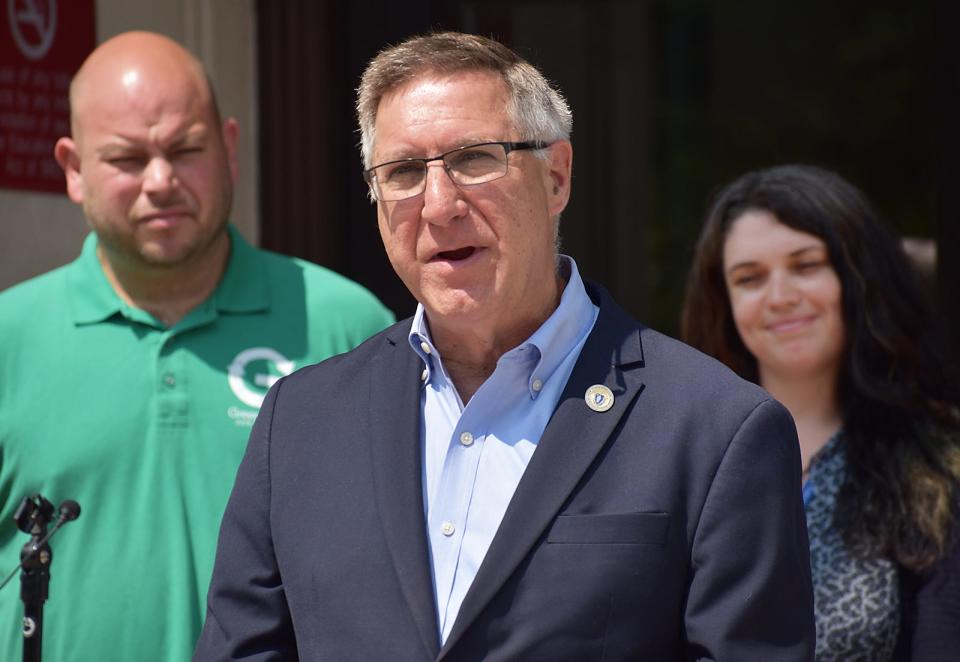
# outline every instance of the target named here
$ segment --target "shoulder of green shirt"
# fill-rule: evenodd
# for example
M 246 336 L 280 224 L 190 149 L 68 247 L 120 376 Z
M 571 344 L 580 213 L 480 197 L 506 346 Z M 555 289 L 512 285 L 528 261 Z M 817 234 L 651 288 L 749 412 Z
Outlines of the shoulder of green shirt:
M 66 283 L 66 274 L 72 262 L 62 266 L 11 286 L 0 292 L 0 326 L 11 323 L 15 323 L 22 317 L 32 317 L 36 312 L 37 304 L 54 301 L 65 302 L 67 298 Z
M 379 330 L 395 322 L 395 315 L 374 294 L 361 284 L 327 267 L 300 258 L 288 256 L 262 249 L 253 249 L 261 254 L 270 279 L 279 283 L 291 276 L 290 270 L 293 266 L 303 281 L 305 301 L 311 311 L 322 312 L 326 316 L 333 315 L 354 320 L 358 323 L 364 324 L 371 332 Z

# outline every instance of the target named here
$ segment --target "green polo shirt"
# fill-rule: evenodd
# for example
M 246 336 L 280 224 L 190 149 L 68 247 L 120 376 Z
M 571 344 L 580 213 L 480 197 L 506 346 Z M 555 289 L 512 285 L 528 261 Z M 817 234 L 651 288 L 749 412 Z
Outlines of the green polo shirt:
M 0 293 L 0 574 L 11 571 L 28 536 L 17 529 L 11 517 L 22 497 L 39 492 L 56 505 L 66 498 L 79 501 L 83 514 L 54 537 L 49 599 L 44 612 L 43 656 L 45 660 L 91 662 L 189 659 L 202 625 L 219 524 L 253 421 L 268 387 L 279 377 L 305 365 L 348 350 L 393 321 L 392 314 L 362 287 L 322 267 L 252 248 L 231 228 L 231 255 L 222 281 L 210 298 L 170 329 L 145 312 L 122 303 L 106 279 L 96 256 L 96 236 L 87 237 L 80 257 L 73 263 Z M 0 593 L 0 660 L 20 660 L 22 605 L 17 578 Z

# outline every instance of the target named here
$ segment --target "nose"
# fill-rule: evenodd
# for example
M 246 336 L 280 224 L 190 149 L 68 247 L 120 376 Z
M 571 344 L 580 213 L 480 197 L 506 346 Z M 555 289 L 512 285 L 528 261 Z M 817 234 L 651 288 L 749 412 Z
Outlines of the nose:
M 143 174 L 143 191 L 150 195 L 157 195 L 161 196 L 167 194 L 175 188 L 175 172 L 171 163 L 165 158 L 159 157 L 155 157 L 148 162 Z
M 463 198 L 461 189 L 453 182 L 442 161 L 438 160 L 427 163 L 425 187 L 421 215 L 424 220 L 432 224 L 443 225 L 463 216 L 467 210 L 467 205 Z
M 770 277 L 769 302 L 773 307 L 789 307 L 796 304 L 799 299 L 799 292 L 790 275 L 783 271 L 773 271 Z

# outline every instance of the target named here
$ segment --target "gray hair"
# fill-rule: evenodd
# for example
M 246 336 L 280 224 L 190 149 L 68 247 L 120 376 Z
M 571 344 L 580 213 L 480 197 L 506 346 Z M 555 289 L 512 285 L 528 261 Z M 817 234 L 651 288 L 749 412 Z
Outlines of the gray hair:
M 510 96 L 506 113 L 522 139 L 549 142 L 569 139 L 572 129 L 572 114 L 565 99 L 544 77 L 537 69 L 501 43 L 481 36 L 452 32 L 441 32 L 411 38 L 397 45 L 384 48 L 367 66 L 361 78 L 356 104 L 361 140 L 361 155 L 365 169 L 372 166 L 376 116 L 379 104 L 384 95 L 422 75 L 432 73 L 443 75 L 469 71 L 489 71 L 499 76 L 507 86 Z

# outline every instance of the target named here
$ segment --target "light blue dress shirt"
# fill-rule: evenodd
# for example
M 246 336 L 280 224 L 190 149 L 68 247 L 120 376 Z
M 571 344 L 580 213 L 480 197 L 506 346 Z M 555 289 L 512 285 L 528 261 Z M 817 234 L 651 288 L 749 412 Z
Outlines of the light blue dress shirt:
M 529 339 L 501 356 L 493 373 L 464 406 L 431 339 L 423 306 L 418 306 L 409 335 L 410 344 L 424 362 L 421 408 L 421 439 L 425 509 L 441 643 L 447 639 L 464 598 L 497 531 L 509 503 L 559 399 L 599 311 L 588 297 L 574 260 L 563 255 L 558 256 L 559 273 L 568 280 L 556 310 Z

